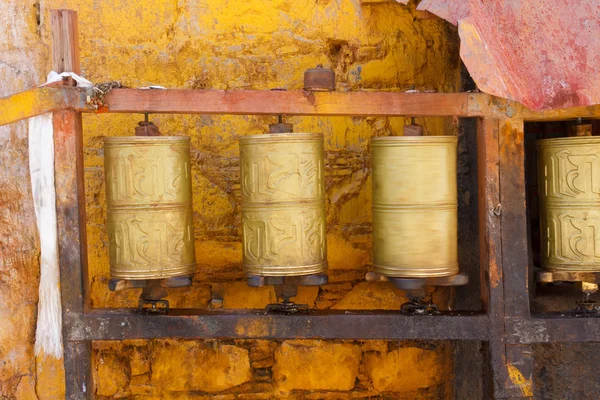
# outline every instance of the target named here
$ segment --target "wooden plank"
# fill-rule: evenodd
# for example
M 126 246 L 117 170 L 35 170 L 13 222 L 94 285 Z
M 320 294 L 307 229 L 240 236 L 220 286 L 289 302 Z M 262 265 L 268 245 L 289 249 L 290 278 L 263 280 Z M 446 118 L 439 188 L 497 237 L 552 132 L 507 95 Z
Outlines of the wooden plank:
M 55 173 L 59 251 L 59 261 L 61 269 L 61 290 L 63 321 L 63 332 L 65 352 L 65 367 L 67 398 L 79 398 L 74 393 L 81 393 L 79 388 L 83 383 L 90 387 L 88 382 L 81 382 L 82 376 L 78 370 L 80 364 L 87 361 L 81 360 L 73 361 L 76 357 L 68 352 L 73 348 L 68 342 L 68 338 L 73 330 L 80 326 L 86 306 L 84 299 L 85 287 L 83 283 L 87 283 L 87 271 L 85 219 L 85 207 L 83 177 L 83 166 L 81 114 L 71 110 L 65 110 L 54 113 L 53 119 L 55 140 Z M 89 359 L 92 353 L 87 354 L 80 348 L 78 357 Z
M 92 377 L 92 362 L 91 358 L 92 350 L 92 341 L 65 341 L 65 364 L 71 367 L 66 376 L 66 382 L 67 384 L 65 400 L 70 400 L 93 399 L 93 387 L 89 386 L 88 377 Z
M 516 399 L 524 399 L 533 397 L 533 351 L 531 345 L 523 345 L 505 344 L 505 364 L 508 374 L 508 380 L 505 384 L 505 390 L 501 398 Z
M 514 119 L 510 120 L 504 120 L 500 128 L 500 170 L 502 241 L 502 263 L 505 298 L 505 314 L 509 317 L 529 317 L 530 313 L 529 298 L 529 281 L 533 279 L 530 275 L 528 248 L 528 240 L 525 179 L 524 128 L 522 120 Z
M 480 116 L 488 118 L 507 119 L 522 119 L 525 121 L 555 121 L 581 118 L 585 119 L 590 118 L 600 118 L 600 105 L 586 106 L 552 110 L 534 111 L 527 108 L 521 104 L 514 101 L 494 96 L 484 93 L 468 93 L 468 114 L 471 116 Z
M 349 116 L 466 116 L 468 110 L 466 93 L 404 93 L 382 92 L 316 92 L 294 91 L 256 91 L 250 90 L 228 91 L 212 90 L 208 91 L 173 89 L 165 90 L 115 89 L 106 97 L 105 101 L 108 107 L 107 112 L 130 113 L 172 113 L 201 114 L 243 114 Z
M 529 350 L 527 346 L 509 347 L 504 343 L 505 325 L 505 304 L 508 300 L 504 282 L 506 275 L 503 256 L 506 251 L 504 239 L 505 227 L 501 219 L 502 213 L 501 199 L 505 196 L 501 190 L 505 170 L 501 169 L 502 151 L 500 143 L 501 122 L 497 119 L 480 119 L 478 125 L 479 224 L 482 290 L 482 303 L 490 318 L 490 333 L 488 345 L 488 353 L 492 375 L 491 396 L 496 399 L 521 398 L 531 397 L 532 389 L 532 357 L 525 357 Z
M 587 119 L 590 118 L 600 118 L 600 105 L 592 105 L 590 106 L 584 106 L 565 109 L 537 111 L 539 112 L 530 110 L 524 107 L 518 116 L 527 121 L 555 121 L 579 118 Z
M 59 73 L 66 72 L 73 72 L 81 75 L 79 51 L 78 15 L 74 10 L 61 10 L 51 10 L 50 14 L 52 38 L 53 42 L 52 47 L 52 66 L 53 70 Z
M 237 91 L 163 90 L 115 89 L 106 99 L 108 107 L 101 112 L 127 113 L 144 112 L 204 114 L 245 114 L 339 116 L 450 116 L 500 118 L 522 118 L 527 121 L 571 119 L 578 118 L 599 118 L 600 106 L 539 112 L 528 110 L 518 103 L 481 93 L 474 94 L 462 93 L 415 93 L 359 92 L 311 93 L 300 91 Z M 92 92 L 83 89 L 57 86 L 48 86 L 33 89 L 0 99 L 0 126 L 45 113 L 70 108 L 83 112 L 97 112 L 86 105 L 86 96 Z
M 59 86 L 61 87 L 41 87 L 32 89 L 9 96 L 0 99 L 0 126 L 46 113 L 62 110 L 68 108 L 81 108 L 85 106 L 85 97 L 87 92 L 81 89 Z
M 499 119 L 479 119 L 477 130 L 478 160 L 478 195 L 479 217 L 480 262 L 482 297 L 483 309 L 488 312 L 493 320 L 497 320 L 501 315 L 503 304 L 501 257 L 501 226 L 498 212 L 500 205 L 499 150 Z
M 505 344 L 506 318 L 517 315 L 529 317 L 529 308 L 527 262 L 527 236 L 524 181 L 524 155 L 523 124 L 522 120 L 497 120 L 493 123 L 492 134 L 486 134 L 485 137 L 496 137 L 495 168 L 498 172 L 499 200 L 492 213 L 501 222 L 500 239 L 496 235 L 495 260 L 502 267 L 497 273 L 493 272 L 495 268 L 490 264 L 490 314 L 492 331 L 489 344 L 493 381 L 493 396 L 497 399 L 531 398 L 533 394 L 533 359 L 531 345 Z M 492 247 L 491 240 L 487 247 Z
M 481 287 L 482 303 L 483 310 L 487 312 L 490 319 L 490 333 L 487 347 L 490 367 L 492 374 L 491 378 L 492 384 L 488 385 L 491 390 L 490 397 L 502 398 L 504 394 L 505 383 L 508 379 L 507 371 L 504 365 L 505 347 L 502 341 L 504 332 L 504 324 L 501 258 L 501 229 L 500 220 L 494 211 L 498 209 L 500 196 L 499 173 L 499 138 L 499 119 L 479 119 L 477 126 L 478 165 L 478 192 Z
M 81 114 L 71 110 L 65 110 L 54 113 L 53 119 L 55 142 L 55 175 L 58 227 L 59 249 L 59 255 L 61 270 L 61 283 L 63 307 L 64 323 L 69 327 L 69 320 L 84 312 L 83 285 L 87 265 L 86 252 L 87 247 L 85 227 L 85 202 L 83 168 L 82 133 Z
M 72 342 L 68 339 L 81 324 L 87 306 L 85 297 L 87 281 L 87 246 L 86 235 L 82 124 L 81 113 L 73 110 L 64 110 L 53 113 L 55 152 L 55 175 L 59 261 L 61 269 L 61 290 L 63 325 L 64 359 L 66 386 L 66 399 L 92 398 L 93 386 L 91 380 L 91 342 Z M 80 73 L 77 15 L 73 10 L 51 10 L 51 24 L 53 39 L 52 53 L 53 57 L 53 70 L 59 73 L 64 72 Z

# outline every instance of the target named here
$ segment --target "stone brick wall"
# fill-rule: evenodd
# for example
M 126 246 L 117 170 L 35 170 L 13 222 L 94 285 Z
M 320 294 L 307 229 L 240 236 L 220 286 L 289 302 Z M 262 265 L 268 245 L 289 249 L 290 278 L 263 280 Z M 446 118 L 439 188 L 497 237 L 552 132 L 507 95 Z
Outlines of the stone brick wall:
M 359 0 L 270 1 L 254 0 L 105 1 L 57 0 L 5 0 L 0 7 L 7 29 L 0 29 L 0 96 L 40 84 L 50 68 L 49 9 L 68 8 L 79 12 L 82 72 L 92 82 L 119 80 L 130 88 L 158 84 L 171 88 L 242 89 L 301 88 L 304 70 L 321 63 L 336 70 L 338 90 L 381 90 L 434 89 L 441 92 L 457 91 L 459 81 L 458 38 L 453 27 L 439 19 L 421 19 L 413 7 L 393 3 L 361 6 Z M 451 396 L 452 352 L 448 345 L 412 342 L 252 341 L 167 341 L 95 343 L 95 392 L 99 398 L 200 398 L 217 394 L 223 398 L 344 398 L 355 397 L 438 398 Z M 238 140 L 241 136 L 265 132 L 276 116 L 186 116 L 150 115 L 165 135 L 189 135 L 192 140 L 194 211 L 197 265 L 193 287 L 170 290 L 168 299 L 173 307 L 262 308 L 276 299 L 272 288 L 247 288 L 241 268 L 239 160 Z M 387 284 L 364 282 L 364 274 L 371 268 L 371 218 L 370 137 L 402 132 L 405 118 L 293 118 L 295 131 L 321 132 L 325 136 L 330 283 L 320 288 L 302 288 L 296 300 L 319 309 L 397 309 L 406 298 Z M 0 176 L 0 303 L 9 305 L 0 311 L 0 398 L 61 398 L 64 388 L 61 360 L 34 359 L 32 352 L 37 296 L 38 250 L 28 177 L 26 124 L 0 128 L 2 170 Z M 139 291 L 110 292 L 104 187 L 102 137 L 130 135 L 142 115 L 85 115 L 84 136 L 88 254 L 93 307 L 136 307 Z M 453 119 L 417 119 L 430 134 L 457 134 Z M 448 290 L 432 292 L 435 301 L 444 308 L 451 300 Z
M 246 340 L 227 341 L 223 340 L 197 341 L 157 340 L 95 343 L 94 348 L 95 366 L 94 370 L 98 399 L 128 398 L 133 399 L 263 399 L 278 398 L 301 399 L 349 399 L 372 398 L 403 399 L 439 399 L 452 397 L 452 384 L 448 374 L 451 369 L 450 344 L 434 344 L 418 342 L 290 340 L 282 341 Z

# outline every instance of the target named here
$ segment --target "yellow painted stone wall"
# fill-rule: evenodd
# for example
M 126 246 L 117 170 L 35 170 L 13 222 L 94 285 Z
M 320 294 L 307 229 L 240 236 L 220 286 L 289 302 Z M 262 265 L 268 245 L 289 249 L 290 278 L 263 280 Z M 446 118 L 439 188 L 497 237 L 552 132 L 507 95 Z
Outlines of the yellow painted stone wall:
M 226 0 L 93 0 L 5 0 L 0 6 L 0 15 L 14 16 L 0 33 L 0 96 L 40 84 L 51 67 L 49 9 L 68 8 L 79 12 L 82 74 L 93 82 L 118 80 L 131 88 L 153 84 L 174 88 L 215 89 L 301 89 L 304 70 L 321 63 L 336 70 L 338 90 L 378 90 L 401 91 L 411 88 L 455 92 L 459 83 L 458 37 L 453 27 L 437 18 L 422 19 L 413 7 L 392 3 L 361 5 L 359 0 Z M 417 342 L 353 341 L 186 341 L 167 340 L 96 343 L 94 347 L 95 394 L 100 398 L 261 398 L 282 397 L 314 399 L 383 396 L 387 398 L 446 398 L 451 396 L 451 349 L 449 345 Z M 262 308 L 276 298 L 272 288 L 247 288 L 241 267 L 239 159 L 238 140 L 241 136 L 265 132 L 275 116 L 192 116 L 150 115 L 164 134 L 191 136 L 197 269 L 192 288 L 170 289 L 168 298 L 172 307 Z M 318 309 L 398 309 L 405 298 L 388 284 L 364 282 L 364 274 L 371 268 L 371 219 L 370 136 L 401 134 L 405 118 L 325 118 L 289 117 L 285 121 L 294 123 L 295 131 L 321 132 L 325 135 L 330 283 L 320 288 L 301 288 L 297 300 Z M 0 343 L 0 398 L 60 398 L 64 389 L 59 363 L 34 359 L 32 352 L 37 296 L 38 250 L 27 170 L 26 124 L 0 127 L 0 159 L 4 168 L 0 175 L 0 303 L 9 305 L 9 310 L 0 308 Z M 136 307 L 139 290 L 110 292 L 103 169 L 102 137 L 130 135 L 142 115 L 85 115 L 84 124 L 87 227 L 92 302 L 94 307 Z M 456 134 L 455 120 L 417 118 L 431 135 Z M 448 290 L 431 292 L 436 302 L 444 308 L 451 299 Z

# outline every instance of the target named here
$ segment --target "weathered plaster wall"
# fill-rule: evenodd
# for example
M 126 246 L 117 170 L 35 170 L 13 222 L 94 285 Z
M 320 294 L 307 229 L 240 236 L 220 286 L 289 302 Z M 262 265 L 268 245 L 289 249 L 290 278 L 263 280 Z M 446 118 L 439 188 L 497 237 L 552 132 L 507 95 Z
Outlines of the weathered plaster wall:
M 27 122 L 22 122 L 0 127 L 0 303 L 0 398 L 35 398 L 36 366 L 33 349 L 37 308 L 38 263 L 39 243 L 37 239 L 28 170 L 27 141 Z M 0 97 L 37 85 L 43 78 L 49 53 L 47 45 L 40 40 L 37 9 L 34 1 L 4 1 L 0 3 Z
M 219 340 L 198 342 L 169 340 L 155 341 L 133 341 L 97 343 L 94 348 L 96 364 L 95 378 L 98 383 L 97 394 L 100 398 L 178 399 L 268 399 L 272 398 L 313 399 L 389 398 L 400 399 L 451 399 L 452 385 L 448 375 L 451 371 L 450 343 L 435 345 L 419 342 L 401 344 L 382 341 L 341 341 L 299 340 L 275 341 L 253 340 Z
M 412 85 L 421 90 L 457 91 L 459 80 L 456 30 L 439 19 L 420 19 L 412 6 L 394 4 L 360 5 L 358 0 L 275 1 L 247 0 L 211 1 L 190 0 L 104 1 L 57 0 L 31 1 L 9 0 L 0 5 L 1 18 L 8 20 L 9 29 L 0 31 L 0 96 L 41 83 L 50 67 L 49 9 L 68 8 L 79 12 L 82 72 L 92 82 L 115 80 L 132 87 L 160 84 L 166 87 L 236 89 L 302 88 L 303 71 L 320 63 L 335 68 L 339 90 L 407 90 Z M 452 350 L 446 345 L 413 342 L 253 341 L 163 341 L 94 344 L 96 395 L 108 398 L 200 398 L 217 394 L 223 398 L 338 398 L 378 396 L 401 398 L 447 398 L 452 393 Z M 184 134 L 192 137 L 195 230 L 198 268 L 192 289 L 170 290 L 169 299 L 173 307 L 209 307 L 221 301 L 224 308 L 261 308 L 276 299 L 272 288 L 251 289 L 244 284 L 241 264 L 238 138 L 245 135 L 265 132 L 275 117 L 233 116 L 178 116 L 154 115 L 150 117 L 165 134 Z M 377 308 L 398 309 L 404 298 L 387 284 L 367 284 L 363 278 L 371 263 L 370 248 L 371 193 L 369 137 L 402 132 L 403 118 L 294 118 L 295 131 L 321 132 L 325 135 L 328 206 L 329 285 L 319 288 L 302 288 L 297 300 L 316 308 L 362 309 Z M 0 326 L 0 398 L 57 398 L 64 389 L 58 365 L 39 360 L 37 375 L 32 351 L 37 295 L 38 252 L 28 178 L 25 124 L 0 128 L 2 171 L 0 175 L 0 252 L 0 302 L 10 306 L 0 309 L 0 317 L 9 322 Z M 95 307 L 135 306 L 139 291 L 111 293 L 106 286 L 109 276 L 103 172 L 102 136 L 130 135 L 142 115 L 85 115 L 84 122 L 87 225 L 92 302 Z M 421 119 L 429 134 L 456 134 L 456 124 L 450 119 Z M 432 294 L 441 307 L 449 303 L 449 292 L 439 291 Z

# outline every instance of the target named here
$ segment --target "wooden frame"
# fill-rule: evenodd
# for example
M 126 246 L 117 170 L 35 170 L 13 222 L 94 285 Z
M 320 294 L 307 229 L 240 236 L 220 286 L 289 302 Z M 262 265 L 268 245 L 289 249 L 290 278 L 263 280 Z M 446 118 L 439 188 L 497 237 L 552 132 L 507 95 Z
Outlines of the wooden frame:
M 467 340 L 487 342 L 495 399 L 532 397 L 532 343 L 600 341 L 600 318 L 563 318 L 558 315 L 530 315 L 528 284 L 529 277 L 525 191 L 523 124 L 525 120 L 552 120 L 582 117 L 587 118 L 600 116 L 600 106 L 535 113 L 516 103 L 480 93 L 426 93 L 348 92 L 316 93 L 301 91 L 221 91 L 116 89 L 106 97 L 105 112 L 228 114 L 272 114 L 324 116 L 442 116 L 477 118 L 480 266 L 483 311 L 479 312 L 457 312 L 434 316 L 406 316 L 395 312 L 373 311 L 316 311 L 306 315 L 273 315 L 262 312 L 238 312 L 218 310 L 174 310 L 168 315 L 142 315 L 127 309 L 90 309 L 88 286 L 81 113 L 97 111 L 87 105 L 92 91 L 60 85 L 29 90 L 0 100 L 0 125 L 48 112 L 54 112 L 57 202 L 67 399 L 91 397 L 94 390 L 91 378 L 91 341 L 143 338 L 237 338 L 270 339 L 301 338 Z M 52 11 L 54 70 L 79 72 L 76 13 L 68 10 Z

